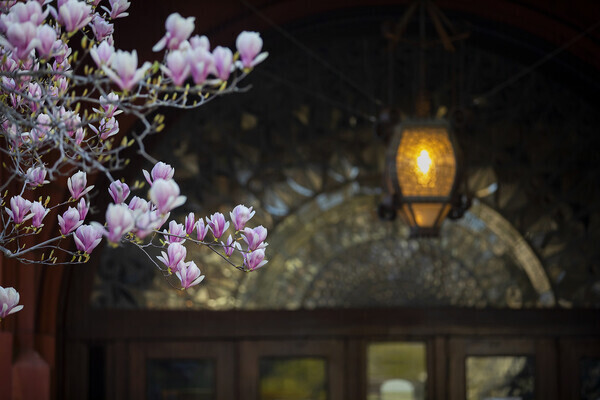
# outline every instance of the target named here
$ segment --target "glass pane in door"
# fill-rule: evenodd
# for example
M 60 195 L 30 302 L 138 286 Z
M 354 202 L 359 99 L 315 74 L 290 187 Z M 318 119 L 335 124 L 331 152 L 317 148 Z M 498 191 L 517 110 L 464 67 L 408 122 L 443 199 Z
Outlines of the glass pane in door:
M 466 358 L 466 400 L 534 400 L 535 376 L 535 358 L 528 356 L 471 356 Z
M 328 400 L 327 362 L 324 358 L 310 357 L 261 357 L 259 361 L 259 400 Z
M 147 380 L 147 400 L 215 400 L 215 364 L 213 359 L 151 359 L 146 362 Z
M 370 343 L 367 347 L 367 400 L 425 400 L 425 390 L 427 378 L 426 351 L 426 343 L 414 342 L 379 342 L 377 343 Z

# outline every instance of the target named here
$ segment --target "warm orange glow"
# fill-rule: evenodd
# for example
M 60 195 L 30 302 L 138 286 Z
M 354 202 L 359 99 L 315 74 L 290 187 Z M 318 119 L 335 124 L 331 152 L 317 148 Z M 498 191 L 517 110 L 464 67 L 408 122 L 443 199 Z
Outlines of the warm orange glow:
M 428 173 L 432 163 L 432 161 L 427 150 L 422 150 L 417 158 L 417 164 L 421 173 L 425 175 Z
M 454 150 L 447 130 L 444 126 L 426 125 L 409 125 L 402 128 L 402 136 L 396 151 L 396 174 L 403 197 L 443 197 L 449 195 L 453 187 L 456 171 L 456 160 Z

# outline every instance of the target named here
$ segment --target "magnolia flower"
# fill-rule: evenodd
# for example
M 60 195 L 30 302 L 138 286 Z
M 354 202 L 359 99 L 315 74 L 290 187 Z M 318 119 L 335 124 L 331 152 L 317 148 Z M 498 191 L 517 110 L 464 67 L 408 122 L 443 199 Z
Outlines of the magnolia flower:
M 194 29 L 194 25 L 195 17 L 184 18 L 178 13 L 173 13 L 166 19 L 165 26 L 167 31 L 165 35 L 153 48 L 154 52 L 160 51 L 166 47 L 170 50 L 177 50 L 182 42 L 188 39 Z
M 206 219 L 210 229 L 216 239 L 220 238 L 223 234 L 229 227 L 229 222 L 226 222 L 223 214 L 217 212 L 212 215 L 209 220 L 208 216 Z
M 36 33 L 37 42 L 36 47 L 41 58 L 49 58 L 52 54 L 52 53 L 57 37 L 56 31 L 48 25 L 45 24 L 38 27 Z
M 107 229 L 104 233 L 108 240 L 113 243 L 118 243 L 124 235 L 130 232 L 135 226 L 133 213 L 128 207 L 122 204 L 109 204 L 106 214 L 106 221 Z
M 30 1 L 25 3 L 18 3 L 11 7 L 8 17 L 9 20 L 13 22 L 31 22 L 37 26 L 41 24 L 48 15 L 48 9 L 43 13 L 40 3 Z
M 112 92 L 105 97 L 100 95 L 99 101 L 106 118 L 110 118 L 120 114 L 124 111 L 117 109 L 119 102 L 119 97 L 116 93 Z M 94 111 L 99 113 L 100 111 L 96 109 L 93 109 Z
M 205 237 L 209 230 L 208 228 L 209 227 L 204 224 L 204 220 L 201 218 L 196 222 L 195 227 L 197 234 L 197 240 L 199 241 L 203 241 Z
M 115 50 L 113 46 L 106 41 L 104 41 L 97 46 L 95 44 L 90 50 L 90 54 L 92 58 L 98 67 L 101 68 L 106 65 L 110 65 L 114 57 Z
M 130 6 L 132 4 L 126 0 L 109 0 L 111 7 L 110 11 L 105 7 L 101 7 L 105 10 L 110 13 L 110 16 L 112 19 L 121 18 L 128 16 L 130 14 L 125 12 Z
M 176 50 L 169 53 L 166 58 L 166 66 L 161 65 L 161 69 L 165 74 L 171 78 L 176 86 L 182 86 L 185 81 L 189 75 L 191 70 L 187 57 L 182 51 Z
M 36 140 L 44 140 L 49 132 L 50 132 L 52 121 L 51 117 L 44 113 L 42 113 L 37 116 L 35 124 L 31 131 L 31 137 Z
M 160 228 L 169 217 L 170 213 L 168 213 L 164 216 L 160 216 L 156 211 L 144 211 L 140 210 L 134 210 L 135 222 L 135 226 L 133 232 L 138 238 L 143 239 L 148 235 L 153 233 Z
M 101 66 L 106 75 L 122 89 L 125 90 L 130 90 L 142 79 L 147 71 L 151 67 L 151 63 L 145 62 L 138 70 L 138 59 L 136 50 L 129 52 L 117 50 L 110 64 L 112 69 L 110 69 L 105 65 Z
M 12 287 L 4 288 L 0 285 L 0 320 L 5 317 L 9 315 L 19 311 L 23 308 L 23 305 L 18 305 L 20 297 L 18 292 Z
M 163 229 L 163 233 L 165 240 L 169 243 L 185 243 L 185 230 L 183 225 L 179 224 L 175 221 L 170 221 L 168 231 Z
M 169 212 L 173 209 L 185 203 L 187 197 L 183 196 L 180 196 L 180 190 L 178 185 L 172 180 L 156 179 L 153 183 L 149 193 L 151 200 L 157 208 L 158 212 L 163 215 Z
M 215 73 L 218 78 L 223 81 L 226 81 L 229 77 L 232 70 L 233 62 L 233 56 L 232 51 L 228 48 L 219 46 L 214 49 L 212 54 L 213 56 Z
M 154 181 L 158 179 L 169 180 L 173 178 L 174 174 L 174 169 L 170 165 L 163 162 L 157 162 L 153 168 L 150 174 L 145 170 L 143 170 L 143 174 L 150 185 L 152 185 Z
M 135 196 L 130 200 L 129 204 L 129 208 L 130 210 L 135 211 L 145 212 L 149 210 L 149 205 L 147 201 L 137 196 Z
M 185 219 L 185 231 L 187 235 L 190 235 L 193 231 L 194 230 L 195 216 L 193 212 L 191 212 L 187 215 Z
M 119 131 L 119 124 L 117 120 L 113 117 L 109 118 L 102 118 L 99 128 L 97 128 L 91 124 L 89 125 L 90 129 L 100 136 L 100 140 L 105 140 L 110 137 L 116 135 Z
M 163 263 L 171 271 L 176 271 L 179 264 L 185 259 L 187 251 L 185 247 L 180 243 L 174 242 L 169 244 L 167 248 L 167 254 L 163 251 L 161 252 L 162 256 L 157 256 L 157 259 Z
M 19 224 L 33 217 L 33 214 L 27 215 L 32 207 L 32 203 L 19 195 L 12 197 L 10 201 L 10 209 L 6 208 L 5 209 L 15 224 Z
M 49 183 L 49 181 L 45 179 L 47 172 L 45 168 L 41 166 L 33 168 L 33 167 L 28 168 L 26 175 L 26 180 L 28 185 L 34 187 L 38 187 L 44 184 Z
M 225 243 L 221 241 L 221 245 L 222 245 L 226 256 L 229 257 L 232 255 L 235 249 L 239 245 L 236 241 L 235 244 L 231 235 L 229 235 L 228 238 Z
M 89 204 L 90 203 L 86 202 L 85 198 L 81 198 L 77 206 L 77 210 L 78 210 L 80 216 L 80 220 L 84 221 L 86 217 L 89 210 Z
M 103 18 L 96 14 L 95 14 L 90 25 L 96 39 L 96 41 L 101 42 L 106 38 L 113 34 L 114 28 L 113 24 L 109 23 Z
M 61 235 L 66 236 L 81 225 L 84 223 L 80 218 L 79 212 L 76 208 L 70 207 L 63 214 L 58 216 L 58 218 Z
M 43 226 L 42 221 L 44 217 L 48 214 L 49 210 L 44 207 L 41 202 L 37 201 L 32 203 L 31 209 L 32 219 L 32 226 L 36 228 L 39 228 Z
M 130 194 L 130 190 L 127 184 L 119 181 L 115 181 L 110 184 L 108 191 L 110 195 L 115 203 L 119 204 L 124 202 L 129 195 Z
M 245 68 L 249 68 L 253 67 L 264 60 L 268 53 L 264 53 L 257 57 L 262 49 L 263 42 L 259 33 L 255 32 L 243 31 L 238 36 L 236 40 L 236 46 L 240 55 L 242 66 Z
M 86 194 L 93 189 L 94 185 L 92 185 L 86 188 L 87 182 L 86 173 L 82 171 L 79 171 L 72 176 L 73 177 L 68 178 L 67 185 L 73 199 L 77 200 Z
M 265 265 L 268 261 L 263 259 L 265 255 L 264 253 L 264 249 L 258 249 L 249 253 L 244 253 L 243 257 L 244 259 L 244 264 L 248 269 L 252 271 L 257 269 Z
M 21 60 L 27 59 L 34 47 L 38 44 L 36 24 L 30 22 L 16 22 L 10 24 L 6 32 L 6 39 L 1 39 L 1 42 L 5 42 L 12 51 L 14 56 Z
M 208 51 L 204 49 L 199 47 L 188 52 L 188 61 L 190 66 L 193 79 L 195 84 L 199 85 L 203 84 L 206 80 L 208 75 L 213 72 L 214 68 L 214 59 L 212 54 Z
M 30 106 L 32 112 L 35 113 L 39 110 L 40 107 L 39 100 L 42 96 L 42 90 L 39 84 L 34 82 L 30 82 L 28 85 L 28 89 L 27 92 L 28 96 L 35 100 L 30 100 L 28 103 Z
M 91 21 L 92 17 L 92 10 L 91 6 L 82 1 L 74 0 L 68 0 L 59 6 L 57 19 L 55 15 L 55 17 L 60 24 L 64 26 L 66 31 L 70 33 L 81 29 Z
M 230 214 L 230 217 L 236 231 L 240 231 L 244 229 L 245 225 L 254 215 L 256 211 L 252 211 L 252 207 L 249 208 L 243 205 L 237 205 Z
M 268 244 L 264 242 L 267 236 L 267 229 L 261 225 L 255 228 L 245 228 L 242 237 L 247 244 L 249 251 L 253 251 L 257 249 L 261 249 L 265 248 Z
M 93 223 L 89 225 L 83 225 L 78 228 L 73 234 L 73 236 L 77 249 L 86 253 L 90 254 L 97 245 L 101 242 L 104 230 L 104 229 L 99 223 Z
M 210 51 L 210 44 L 209 40 L 205 35 L 199 36 L 200 35 L 196 35 L 189 39 L 190 46 L 193 49 L 201 48 L 207 51 Z
M 197 266 L 194 261 L 191 261 L 187 263 L 182 262 L 178 265 L 176 275 L 181 280 L 182 289 L 186 289 L 190 287 L 194 286 L 198 284 L 203 280 L 205 276 L 201 275 L 201 271 Z

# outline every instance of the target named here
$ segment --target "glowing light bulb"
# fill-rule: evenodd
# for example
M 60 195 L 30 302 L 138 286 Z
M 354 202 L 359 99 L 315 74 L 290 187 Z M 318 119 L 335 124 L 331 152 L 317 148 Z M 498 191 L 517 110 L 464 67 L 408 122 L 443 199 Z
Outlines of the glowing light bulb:
M 426 150 L 422 150 L 417 158 L 417 164 L 422 174 L 426 175 L 429 171 L 430 168 L 432 164 L 432 161 L 430 157 L 428 152 Z

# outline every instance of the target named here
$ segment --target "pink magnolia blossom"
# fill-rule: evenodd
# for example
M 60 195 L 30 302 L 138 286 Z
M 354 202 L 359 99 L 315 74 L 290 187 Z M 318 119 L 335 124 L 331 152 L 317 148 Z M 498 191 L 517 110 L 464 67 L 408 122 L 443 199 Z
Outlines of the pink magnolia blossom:
M 42 96 L 42 90 L 39 84 L 31 81 L 28 85 L 27 95 L 33 99 L 28 102 L 30 106 L 32 112 L 35 113 L 39 110 L 40 106 L 40 100 Z
M 81 198 L 78 204 L 77 205 L 77 209 L 79 213 L 80 217 L 80 220 L 84 221 L 86 217 L 89 210 L 89 204 L 90 203 L 86 202 L 85 198 Z
M 117 50 L 110 64 L 111 68 L 109 68 L 105 65 L 101 66 L 106 75 L 122 89 L 125 90 L 130 90 L 140 81 L 151 66 L 151 63 L 145 62 L 138 70 L 138 59 L 136 50 L 129 52 Z
M 52 120 L 50 116 L 44 113 L 42 113 L 37 116 L 35 125 L 31 131 L 31 137 L 35 140 L 44 140 L 49 132 L 51 128 Z
M 21 196 L 17 195 L 12 197 L 10 201 L 10 209 L 6 208 L 5 209 L 15 224 L 20 224 L 25 221 L 33 217 L 32 214 L 27 215 L 32 207 L 32 203 Z
M 115 181 L 110 184 L 108 191 L 110 195 L 115 203 L 118 204 L 122 203 L 126 200 L 130 193 L 129 186 L 125 183 L 119 181 Z
M 114 26 L 103 18 L 96 14 L 95 14 L 90 25 L 95 37 L 97 42 L 102 42 L 106 38 L 113 34 L 114 30 Z
M 110 118 L 120 114 L 124 111 L 117 109 L 119 102 L 119 97 L 116 93 L 112 92 L 105 97 L 101 95 L 99 99 L 100 104 L 104 113 L 105 118 Z M 100 111 L 96 109 L 93 109 L 94 111 L 99 113 Z
M 32 226 L 36 228 L 39 228 L 43 226 L 42 221 L 45 216 L 49 213 L 49 210 L 44 207 L 41 202 L 37 201 L 32 203 L 31 209 L 32 217 Z
M 110 137 L 116 135 L 119 131 L 119 122 L 113 117 L 108 118 L 102 118 L 102 119 L 98 128 L 90 124 L 89 126 L 92 131 L 99 135 L 101 140 L 105 140 Z
M 190 74 L 191 68 L 187 56 L 182 51 L 177 50 L 169 52 L 166 58 L 166 66 L 161 65 L 161 69 L 167 76 L 171 78 L 176 86 L 182 86 L 183 84 Z
M 232 51 L 228 48 L 219 46 L 214 49 L 212 54 L 213 56 L 215 73 L 218 78 L 223 81 L 229 80 L 228 79 L 232 70 L 233 62 L 233 56 Z
M 6 288 L 0 286 L 0 319 L 5 318 L 9 315 L 19 311 L 23 308 L 23 305 L 18 305 L 20 297 L 18 292 L 14 288 L 10 287 Z
M 208 51 L 200 47 L 195 49 L 188 51 L 188 61 L 190 66 L 193 79 L 195 84 L 199 85 L 203 84 L 206 80 L 209 74 L 214 71 L 214 58 L 212 54 Z
M 194 29 L 194 25 L 195 17 L 184 18 L 178 13 L 173 13 L 166 19 L 165 26 L 167 31 L 165 35 L 153 48 L 154 52 L 160 51 L 166 47 L 170 50 L 174 50 L 178 49 L 181 43 L 188 39 Z
M 187 262 L 189 263 L 182 262 L 178 265 L 176 275 L 181 280 L 182 289 L 186 289 L 190 287 L 194 286 L 198 284 L 203 280 L 205 276 L 201 275 L 201 271 L 197 266 L 194 261 Z
M 186 216 L 185 221 L 185 231 L 187 235 L 189 235 L 193 232 L 194 228 L 195 220 L 195 216 L 193 212 L 191 212 Z
M 143 174 L 148 182 L 151 186 L 156 179 L 170 180 L 174 177 L 174 169 L 170 165 L 163 162 L 157 162 L 154 166 L 150 174 L 145 170 L 143 170 Z
M 104 233 L 108 240 L 113 243 L 118 243 L 124 235 L 134 229 L 135 225 L 134 217 L 132 212 L 126 205 L 120 204 L 109 204 L 106 214 L 106 229 Z
M 45 168 L 41 166 L 35 167 L 36 168 L 31 167 L 27 170 L 26 177 L 27 184 L 32 187 L 38 187 L 50 182 L 45 179 L 47 172 Z
M 42 12 L 41 4 L 32 1 L 25 3 L 21 2 L 17 3 L 10 7 L 10 10 L 8 14 L 3 14 L 0 18 L 0 31 L 5 33 L 10 23 L 19 23 L 30 22 L 37 26 L 41 24 L 48 14 L 48 10 Z
M 269 261 L 264 260 L 264 249 L 258 249 L 249 253 L 245 253 L 243 256 L 244 260 L 244 264 L 248 269 L 252 271 L 262 267 Z
M 81 145 L 82 142 L 85 137 L 85 131 L 84 129 L 80 127 L 75 132 L 75 141 L 76 145 Z
M 236 46 L 241 58 L 241 62 L 244 68 L 249 68 L 253 67 L 266 58 L 266 54 L 260 57 L 257 57 L 262 49 L 263 42 L 259 33 L 255 32 L 243 31 L 238 36 L 236 40 Z
M 168 231 L 163 229 L 163 233 L 165 240 L 169 243 L 185 243 L 185 235 L 186 235 L 184 226 L 181 224 L 179 224 L 175 221 L 170 221 Z
M 92 17 L 92 7 L 84 2 L 76 0 L 68 0 L 59 6 L 57 21 L 64 26 L 66 31 L 70 33 L 81 29 L 91 21 Z
M 106 41 L 104 41 L 98 45 L 94 45 L 90 50 L 90 54 L 92 58 L 98 67 L 101 68 L 107 65 L 110 65 L 113 59 L 115 54 L 115 50 L 113 46 Z
M 61 235 L 65 236 L 73 231 L 83 224 L 83 222 L 80 218 L 79 212 L 76 208 L 70 207 L 62 214 L 58 216 L 60 231 Z
M 201 218 L 196 222 L 195 227 L 197 234 L 197 240 L 199 241 L 203 241 L 207 234 L 209 230 L 207 225 L 205 225 L 204 220 Z
M 49 58 L 52 54 L 55 43 L 57 39 L 57 35 L 54 29 L 48 25 L 44 24 L 37 28 L 36 37 L 38 40 L 36 47 L 41 58 Z
M 226 256 L 229 257 L 232 255 L 235 249 L 239 245 L 236 241 L 235 244 L 231 235 L 229 235 L 228 238 L 225 243 L 221 241 L 221 245 L 222 245 Z
M 24 22 L 22 23 L 16 22 L 9 25 L 6 34 L 6 39 L 0 39 L 3 43 L 4 41 L 12 51 L 14 56 L 21 60 L 27 59 L 31 53 L 31 52 L 38 43 L 36 24 L 29 22 Z
M 62 63 L 67 60 L 67 58 L 71 55 L 72 51 L 71 47 L 69 47 L 66 43 L 59 39 L 57 39 L 54 44 L 52 53 L 57 63 Z
M 212 232 L 215 238 L 216 239 L 220 238 L 223 234 L 229 227 L 229 222 L 226 222 L 225 218 L 223 214 L 218 212 L 211 215 L 210 220 L 208 217 L 206 218 L 209 228 Z
M 111 8 L 110 12 L 106 7 L 101 7 L 105 10 L 110 13 L 110 16 L 112 19 L 121 18 L 128 16 L 130 14 L 125 12 L 130 6 L 132 4 L 126 0 L 109 0 Z
M 146 200 L 141 198 L 137 196 L 135 196 L 130 200 L 129 205 L 129 209 L 133 211 L 137 211 L 146 212 L 149 210 L 149 204 Z
M 87 184 L 87 180 L 86 173 L 82 171 L 79 171 L 72 176 L 73 177 L 68 178 L 67 185 L 73 199 L 77 200 L 86 194 L 91 190 L 95 187 L 92 185 L 86 188 Z
M 267 229 L 261 225 L 255 228 L 245 228 L 241 238 L 246 242 L 249 251 L 252 251 L 265 248 L 269 243 L 264 242 L 267 236 Z
M 99 223 L 93 223 L 89 225 L 83 225 L 77 228 L 77 229 L 73 234 L 73 238 L 75 242 L 77 249 L 86 253 L 90 255 L 96 246 L 101 242 L 104 230 L 104 229 Z
M 147 236 L 153 233 L 161 227 L 169 217 L 170 213 L 168 213 L 164 216 L 159 215 L 156 210 L 152 211 L 138 209 L 133 211 L 135 219 L 135 226 L 133 232 L 138 238 L 143 239 Z
M 194 49 L 201 48 L 207 51 L 210 51 L 210 43 L 208 38 L 204 35 L 200 36 L 201 35 L 196 35 L 189 39 L 189 42 L 193 50 Z
M 169 212 L 173 209 L 185 203 L 187 197 L 183 196 L 180 196 L 180 187 L 172 180 L 156 179 L 153 183 L 150 192 L 150 198 L 151 200 L 157 208 L 158 212 L 163 215 Z
M 158 260 L 162 262 L 170 271 L 176 271 L 180 263 L 185 259 L 187 252 L 186 248 L 182 244 L 177 242 L 174 242 L 169 244 L 167 248 L 167 254 L 163 251 L 161 252 L 162 256 L 157 256 Z
M 256 211 L 252 211 L 252 207 L 249 208 L 243 205 L 237 205 L 230 214 L 230 217 L 236 231 L 240 231 L 244 229 L 245 225 L 254 215 Z

